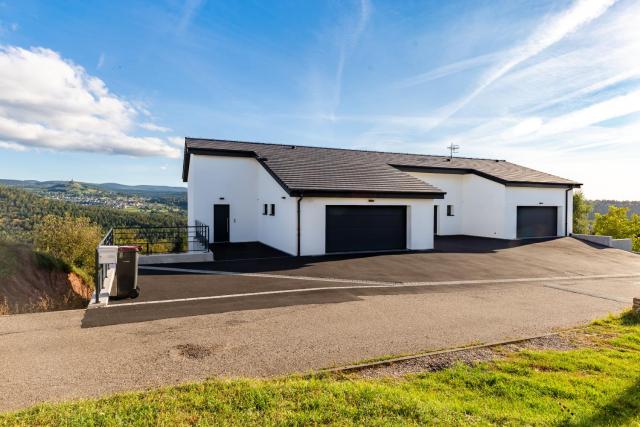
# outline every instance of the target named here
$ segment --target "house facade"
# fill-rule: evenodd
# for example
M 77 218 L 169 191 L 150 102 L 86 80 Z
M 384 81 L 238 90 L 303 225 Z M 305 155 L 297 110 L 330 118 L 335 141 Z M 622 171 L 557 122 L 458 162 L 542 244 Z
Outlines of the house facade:
M 572 193 L 579 183 L 500 160 L 460 158 L 231 141 L 186 138 L 182 179 L 188 183 L 188 223 L 193 226 L 197 222 L 210 225 L 210 242 L 260 242 L 292 255 L 316 255 L 359 251 L 426 250 L 434 248 L 434 235 L 464 235 L 504 239 L 514 239 L 565 236 L 572 232 Z

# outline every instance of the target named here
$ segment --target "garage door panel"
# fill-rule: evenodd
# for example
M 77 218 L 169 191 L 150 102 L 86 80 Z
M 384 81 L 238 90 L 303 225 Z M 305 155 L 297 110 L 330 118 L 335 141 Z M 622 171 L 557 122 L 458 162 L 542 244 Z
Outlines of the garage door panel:
M 517 238 L 529 238 L 557 236 L 557 231 L 558 211 L 557 207 L 529 206 L 519 206 L 517 209 Z
M 406 206 L 326 206 L 326 252 L 343 252 L 406 249 Z

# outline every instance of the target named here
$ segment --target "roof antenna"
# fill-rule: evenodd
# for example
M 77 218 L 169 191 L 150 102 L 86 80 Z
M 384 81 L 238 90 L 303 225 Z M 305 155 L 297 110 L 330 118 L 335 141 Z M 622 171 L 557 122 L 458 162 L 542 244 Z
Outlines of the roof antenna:
M 450 150 L 450 160 L 452 160 L 454 154 L 458 153 L 458 151 L 460 147 L 459 145 L 456 145 L 452 143 L 446 148 Z

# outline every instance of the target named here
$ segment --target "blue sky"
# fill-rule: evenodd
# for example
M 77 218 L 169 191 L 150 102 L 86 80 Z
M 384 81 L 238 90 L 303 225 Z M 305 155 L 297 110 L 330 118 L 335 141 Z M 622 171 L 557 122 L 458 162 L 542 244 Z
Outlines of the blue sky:
M 445 2 L 360 0 L 346 1 L 223 1 L 201 0 L 133 1 L 0 1 L 0 177 L 22 179 L 73 179 L 93 182 L 180 185 L 182 137 L 189 136 L 435 154 L 444 154 L 451 141 L 461 146 L 460 155 L 505 159 L 583 182 L 587 197 L 640 199 L 637 177 L 640 147 L 640 2 L 604 0 L 568 1 Z

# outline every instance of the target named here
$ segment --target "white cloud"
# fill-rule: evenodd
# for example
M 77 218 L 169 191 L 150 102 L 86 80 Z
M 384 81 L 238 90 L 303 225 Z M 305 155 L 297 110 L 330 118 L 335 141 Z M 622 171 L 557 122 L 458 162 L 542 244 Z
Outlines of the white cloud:
M 21 145 L 9 142 L 0 141 L 0 149 L 7 149 L 17 151 L 26 151 L 25 147 Z
M 160 156 L 176 158 L 182 154 L 167 139 L 147 136 L 138 136 L 131 133 L 137 125 L 136 119 L 145 112 L 131 103 L 111 93 L 101 80 L 86 73 L 85 69 L 63 58 L 56 52 L 43 48 L 26 49 L 9 46 L 0 46 L 0 141 L 5 149 L 19 145 L 24 148 L 44 148 L 56 150 L 80 151 L 139 156 Z
M 149 122 L 144 122 L 139 125 L 140 128 L 154 132 L 160 132 L 164 133 L 172 131 L 171 130 L 171 129 L 167 127 L 160 126 L 156 124 Z

